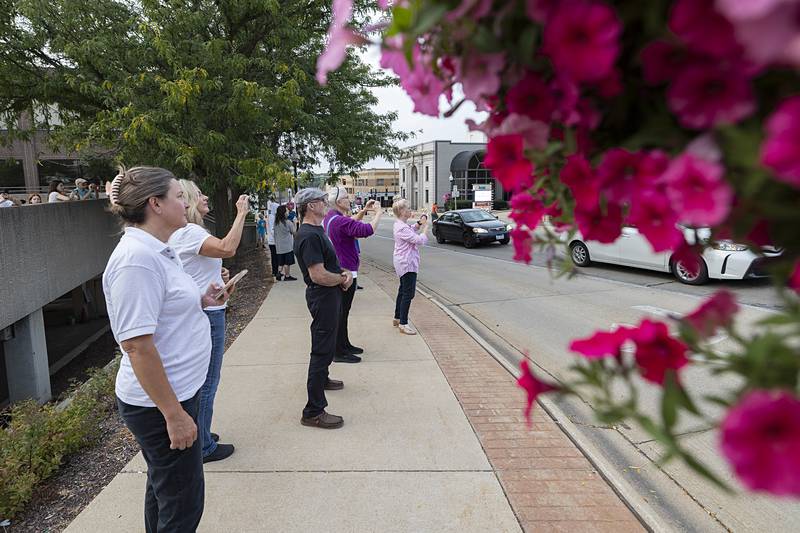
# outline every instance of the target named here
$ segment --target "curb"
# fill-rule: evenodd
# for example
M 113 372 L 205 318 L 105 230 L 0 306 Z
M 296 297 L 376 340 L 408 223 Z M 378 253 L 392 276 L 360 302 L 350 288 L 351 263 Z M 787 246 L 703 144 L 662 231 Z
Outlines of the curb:
M 552 401 L 541 396 L 537 402 L 588 460 L 623 502 L 639 520 L 645 528 L 654 533 L 666 533 L 673 530 L 635 490 L 625 478 L 619 474 L 598 448 L 587 438 L 583 435 L 561 409 Z M 514 377 L 518 377 L 518 370 L 508 361 L 477 332 L 432 295 L 417 287 L 416 291 L 443 311 L 463 330 L 483 348 Z

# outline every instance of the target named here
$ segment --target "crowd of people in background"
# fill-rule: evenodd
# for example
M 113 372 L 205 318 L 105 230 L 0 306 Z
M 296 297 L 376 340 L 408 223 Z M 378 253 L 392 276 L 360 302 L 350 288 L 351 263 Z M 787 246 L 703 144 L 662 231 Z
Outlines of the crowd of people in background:
M 83 178 L 77 178 L 74 183 L 74 188 L 68 192 L 63 181 L 59 180 L 54 180 L 50 182 L 47 195 L 47 203 L 52 203 L 98 199 L 101 198 L 99 181 L 93 180 L 87 180 Z M 44 203 L 42 195 L 37 192 L 29 193 L 25 199 L 20 199 L 13 195 L 9 189 L 0 190 L 0 208 L 7 207 L 19 207 L 29 205 L 36 205 Z

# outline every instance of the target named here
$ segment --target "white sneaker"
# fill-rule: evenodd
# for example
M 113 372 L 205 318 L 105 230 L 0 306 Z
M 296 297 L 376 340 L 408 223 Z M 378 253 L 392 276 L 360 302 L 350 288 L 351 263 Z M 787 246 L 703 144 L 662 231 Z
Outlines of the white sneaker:
M 409 335 L 416 335 L 417 331 L 409 324 L 401 324 L 397 327 L 399 327 L 400 332 Z

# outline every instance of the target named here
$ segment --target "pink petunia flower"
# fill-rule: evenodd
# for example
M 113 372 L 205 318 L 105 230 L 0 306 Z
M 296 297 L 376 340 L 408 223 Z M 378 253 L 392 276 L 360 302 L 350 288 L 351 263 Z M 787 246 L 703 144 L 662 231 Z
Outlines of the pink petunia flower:
M 761 148 L 761 161 L 763 165 L 771 169 L 779 180 L 800 188 L 800 96 L 794 96 L 782 102 L 769 118 L 766 127 L 767 136 Z
M 733 25 L 715 9 L 714 0 L 677 0 L 673 5 L 668 24 L 671 31 L 693 50 L 716 58 L 735 57 L 741 53 L 741 47 L 736 39 Z
M 585 209 L 583 208 L 575 210 L 575 221 L 585 240 L 593 241 L 597 241 L 601 243 L 612 243 L 620 236 L 622 224 L 622 209 L 617 203 L 608 203 L 605 210 L 598 204 Z
M 638 166 L 642 157 L 641 153 L 633 153 L 621 148 L 612 148 L 605 153 L 597 169 L 597 175 L 603 191 L 610 200 L 620 203 L 629 202 L 637 187 L 636 179 Z
M 505 190 L 513 191 L 530 185 L 533 172 L 533 164 L 524 156 L 524 140 L 520 134 L 514 135 L 501 135 L 493 137 L 488 141 L 484 165 L 491 171 L 493 176 L 500 181 Z
M 545 23 L 557 6 L 559 0 L 525 0 L 525 12 L 529 19 L 534 22 Z
M 751 115 L 756 110 L 755 98 L 748 78 L 737 68 L 725 68 L 717 64 L 693 63 L 681 70 L 668 89 L 667 100 L 670 110 L 676 114 L 681 125 L 691 129 L 704 129 L 723 124 L 734 124 Z
M 749 0 L 745 2 L 738 0 L 715 0 L 716 9 L 730 20 L 748 20 L 760 18 L 770 13 L 780 6 L 797 4 L 799 0 Z
M 746 2 L 739 0 L 716 0 L 717 9 L 733 24 L 737 39 L 744 47 L 749 58 L 759 64 L 765 64 L 786 62 L 800 67 L 800 57 L 797 50 L 800 45 L 800 0 L 750 0 Z
M 446 19 L 450 22 L 454 22 L 468 16 L 472 20 L 476 21 L 488 15 L 491 10 L 493 0 L 462 0 L 458 7 L 447 14 Z
M 678 211 L 679 221 L 695 226 L 714 226 L 724 221 L 729 214 L 734 197 L 732 188 L 723 178 L 724 168 L 720 164 L 701 159 L 689 153 L 685 153 L 673 160 L 662 177 L 666 184 L 668 197 Z
M 569 347 L 570 350 L 578 353 L 589 359 L 594 359 L 612 356 L 619 357 L 623 346 L 631 337 L 632 328 L 621 326 L 611 331 L 598 331 L 588 338 L 573 340 Z
M 662 385 L 669 370 L 677 372 L 689 362 L 686 356 L 687 346 L 679 340 L 670 337 L 666 324 L 645 319 L 640 324 L 631 334 L 633 340 L 636 346 L 635 357 L 636 362 L 642 376 L 645 380 Z
M 553 97 L 555 105 L 555 110 L 553 118 L 569 126 L 577 125 L 580 120 L 580 116 L 577 111 L 577 107 L 579 100 L 579 90 L 577 85 L 566 77 L 561 76 L 552 80 L 549 85 L 550 92 Z
M 517 226 L 526 226 L 533 231 L 536 228 L 545 212 L 545 208 L 540 199 L 536 198 L 526 191 L 522 191 L 514 194 L 511 198 L 510 204 L 511 210 L 509 217 L 516 222 Z
M 555 101 L 548 87 L 540 77 L 533 73 L 528 73 L 513 86 L 509 90 L 506 95 L 506 106 L 509 112 L 525 116 L 546 123 L 550 123 L 555 107 Z
M 657 189 L 643 191 L 635 196 L 628 219 L 649 242 L 654 252 L 659 252 L 676 249 L 683 241 L 683 235 L 676 225 L 678 221 L 678 217 L 668 199 L 664 194 Z
M 550 129 L 548 124 L 537 120 L 533 120 L 526 116 L 512 113 L 505 117 L 502 123 L 492 131 L 490 136 L 501 135 L 511 135 L 515 134 L 523 136 L 524 145 L 524 149 L 534 149 L 539 150 L 544 149 L 547 145 Z
M 800 259 L 795 264 L 792 272 L 787 282 L 787 287 L 793 290 L 800 295 Z
M 444 84 L 436 75 L 433 71 L 422 63 L 423 62 L 415 62 L 414 68 L 405 78 L 401 78 L 401 84 L 414 103 L 414 111 L 432 116 L 439 116 L 439 100 L 444 90 Z
M 673 80 L 687 63 L 689 56 L 688 52 L 683 48 L 663 40 L 659 40 L 650 43 L 642 50 L 641 55 L 643 73 L 643 77 L 646 83 L 650 85 L 657 85 Z
M 513 260 L 529 264 L 532 259 L 532 254 L 533 238 L 530 232 L 519 227 L 516 227 L 510 231 L 510 234 L 514 248 L 514 253 Z
M 701 268 L 701 256 L 702 248 L 698 245 L 691 245 L 684 239 L 674 250 L 672 257 L 672 260 L 675 264 L 680 263 L 682 268 L 684 268 L 690 275 L 695 276 L 698 274 Z
M 722 452 L 743 484 L 750 490 L 761 491 L 780 496 L 800 496 L 800 410 L 800 400 L 789 391 L 753 390 L 741 399 L 739 403 L 729 410 L 720 427 L 720 445 Z
M 610 74 L 598 82 L 597 83 L 597 91 L 600 96 L 605 99 L 612 99 L 621 94 L 624 88 L 622 84 L 621 75 L 617 69 L 613 69 Z
M 556 71 L 567 76 L 577 82 L 590 82 L 599 81 L 607 77 L 612 71 L 619 52 L 619 36 L 622 28 L 613 9 L 600 1 L 577 0 L 569 2 L 561 2 L 549 18 L 544 31 L 544 52 L 551 57 Z
M 359 44 L 366 44 L 367 40 L 361 35 L 347 27 L 333 29 L 329 36 L 329 41 L 323 53 L 318 57 L 316 77 L 317 81 L 322 85 L 327 84 L 327 77 L 329 73 L 338 69 L 345 60 L 348 46 Z
M 520 375 L 517 380 L 518 386 L 526 391 L 527 395 L 526 402 L 526 407 L 524 413 L 529 426 L 531 423 L 530 417 L 534 402 L 539 395 L 550 392 L 559 390 L 559 386 L 544 382 L 539 379 L 531 372 L 528 361 L 523 359 L 520 364 Z
M 589 163 L 583 155 L 576 154 L 568 156 L 566 162 L 559 175 L 560 181 L 569 187 L 578 208 L 585 210 L 591 209 L 598 204 L 599 192 L 599 181 L 596 175 L 593 171 Z
M 505 53 L 493 53 L 485 54 L 473 53 L 461 59 L 454 60 L 456 71 L 456 77 L 461 83 L 465 97 L 477 104 L 482 102 L 487 97 L 495 95 L 501 87 L 500 73 L 505 66 Z
M 683 318 L 701 337 L 708 337 L 714 334 L 717 329 L 721 327 L 728 327 L 732 325 L 734 315 L 738 312 L 739 308 L 734 295 L 727 290 L 721 290 L 705 301 L 694 311 Z

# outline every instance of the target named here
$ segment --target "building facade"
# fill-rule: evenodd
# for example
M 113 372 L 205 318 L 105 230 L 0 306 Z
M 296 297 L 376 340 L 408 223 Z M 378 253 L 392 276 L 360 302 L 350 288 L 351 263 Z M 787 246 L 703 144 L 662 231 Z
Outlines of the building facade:
M 459 199 L 472 201 L 474 197 L 473 185 L 490 185 L 494 199 L 504 199 L 506 194 L 483 165 L 486 143 L 482 142 L 472 142 L 456 143 L 449 141 L 437 140 L 405 148 L 399 162 L 400 195 L 410 201 L 412 209 L 429 210 L 434 202 L 442 207 L 445 194 L 452 194 L 454 184 L 458 190 Z
M 345 187 L 351 197 L 358 203 L 358 199 L 380 199 L 383 205 L 391 204 L 394 197 L 399 194 L 399 174 L 397 169 L 393 168 L 375 168 L 371 169 L 363 169 L 355 172 L 356 176 L 347 175 L 343 175 L 339 177 L 338 185 Z

